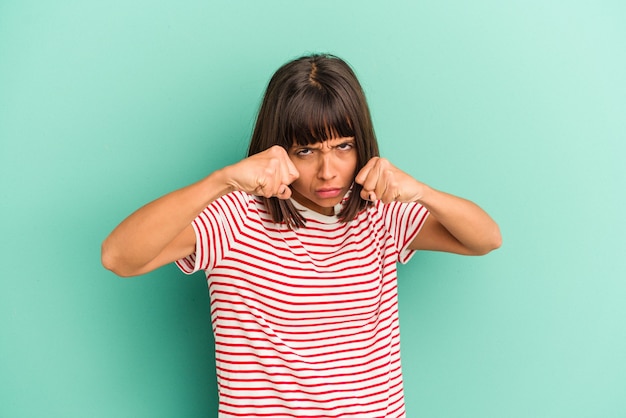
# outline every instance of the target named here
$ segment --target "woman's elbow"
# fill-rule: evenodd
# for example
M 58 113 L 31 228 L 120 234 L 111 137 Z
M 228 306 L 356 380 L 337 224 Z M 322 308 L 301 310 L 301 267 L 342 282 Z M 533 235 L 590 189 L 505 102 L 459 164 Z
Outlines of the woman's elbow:
M 502 237 L 498 227 L 496 225 L 493 230 L 490 234 L 486 235 L 474 246 L 468 249 L 468 254 L 473 255 L 480 256 L 488 254 L 493 251 L 501 247 L 502 243 Z
M 128 270 L 120 260 L 115 251 L 108 245 L 107 241 L 103 241 L 101 248 L 101 262 L 104 268 L 112 272 L 118 276 L 123 277 L 129 277 L 137 275 Z
M 493 247 L 492 250 L 494 250 L 499 249 L 502 245 L 502 237 L 500 232 L 498 228 L 498 230 L 496 236 L 494 239 L 493 243 Z
M 493 231 L 490 235 L 488 239 L 486 239 L 479 255 L 485 255 L 501 247 L 502 243 L 502 237 L 498 226 L 496 224 Z

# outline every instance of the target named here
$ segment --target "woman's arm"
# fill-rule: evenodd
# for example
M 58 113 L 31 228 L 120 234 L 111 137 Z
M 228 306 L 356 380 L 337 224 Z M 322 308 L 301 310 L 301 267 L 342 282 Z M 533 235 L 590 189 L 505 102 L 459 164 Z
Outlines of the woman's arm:
M 195 249 L 195 234 L 190 224 L 206 206 L 229 191 L 222 171 L 217 171 L 196 183 L 170 193 L 140 208 L 118 225 L 105 240 L 102 245 L 102 263 L 104 267 L 123 277 L 134 276 L 146 273 L 168 263 L 191 254 Z
M 391 164 L 388 160 L 376 157 L 367 163 L 357 175 L 355 181 L 364 186 L 361 195 L 364 199 L 375 200 L 379 199 L 386 203 L 393 201 L 418 202 L 428 209 L 430 214 L 420 232 L 408 248 L 414 249 L 442 251 L 468 255 L 482 255 L 500 247 L 502 238 L 497 224 L 485 211 L 471 201 L 436 190 L 414 179 Z
M 423 226 L 421 231 L 408 247 L 415 250 L 427 250 L 442 251 L 467 255 L 484 255 L 501 246 L 502 240 L 498 225 L 486 212 L 474 203 L 468 200 L 439 191 L 424 185 L 423 195 L 417 201 L 429 210 L 430 215 Z
M 285 150 L 280 147 L 273 147 L 265 151 L 247 158 L 235 164 L 214 172 L 205 178 L 193 184 L 170 193 L 138 209 L 115 228 L 103 243 L 101 257 L 103 266 L 117 274 L 125 277 L 143 274 L 193 253 L 196 239 L 191 223 L 203 209 L 216 199 L 236 189 L 267 197 L 274 196 L 285 199 L 289 198 L 291 194 L 288 185 L 298 177 L 297 171 L 291 162 Z

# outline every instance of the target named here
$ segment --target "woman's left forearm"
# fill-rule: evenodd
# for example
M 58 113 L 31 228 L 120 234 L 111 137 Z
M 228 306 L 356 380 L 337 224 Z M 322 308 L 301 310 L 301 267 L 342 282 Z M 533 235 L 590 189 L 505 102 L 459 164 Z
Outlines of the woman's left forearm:
M 372 201 L 380 200 L 385 204 L 393 201 L 406 202 L 418 202 L 428 209 L 432 216 L 424 224 L 421 231 L 408 247 L 417 250 L 431 250 L 478 255 L 487 253 L 501 246 L 501 237 L 498 225 L 485 211 L 471 201 L 436 190 L 418 181 L 392 164 L 384 158 L 374 157 L 357 173 L 355 183 L 362 185 L 360 194 L 363 199 Z
M 423 185 L 421 196 L 417 201 L 427 208 L 440 224 L 460 243 L 474 254 L 485 254 L 501 246 L 502 239 L 498 225 L 482 208 L 470 201 Z

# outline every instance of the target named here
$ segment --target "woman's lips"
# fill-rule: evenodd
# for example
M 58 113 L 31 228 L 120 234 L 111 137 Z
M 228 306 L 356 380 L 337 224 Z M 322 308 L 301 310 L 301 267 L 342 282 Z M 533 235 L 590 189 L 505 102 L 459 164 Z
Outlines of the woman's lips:
M 321 198 L 326 199 L 339 197 L 342 192 L 343 188 L 324 188 L 320 189 L 317 189 L 315 193 Z

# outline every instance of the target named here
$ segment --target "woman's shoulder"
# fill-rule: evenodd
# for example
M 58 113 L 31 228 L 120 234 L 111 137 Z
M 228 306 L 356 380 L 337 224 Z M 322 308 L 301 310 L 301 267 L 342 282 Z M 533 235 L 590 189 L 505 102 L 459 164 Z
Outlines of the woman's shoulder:
M 244 191 L 236 190 L 223 195 L 210 204 L 212 205 L 216 203 L 216 202 L 228 205 L 234 204 L 235 203 L 247 205 L 264 205 L 260 197 L 248 193 Z
M 241 191 L 232 191 L 216 199 L 203 209 L 204 213 L 222 214 L 220 215 L 230 218 L 234 216 L 241 218 L 252 212 L 255 213 L 266 212 L 264 203 L 260 197 Z

